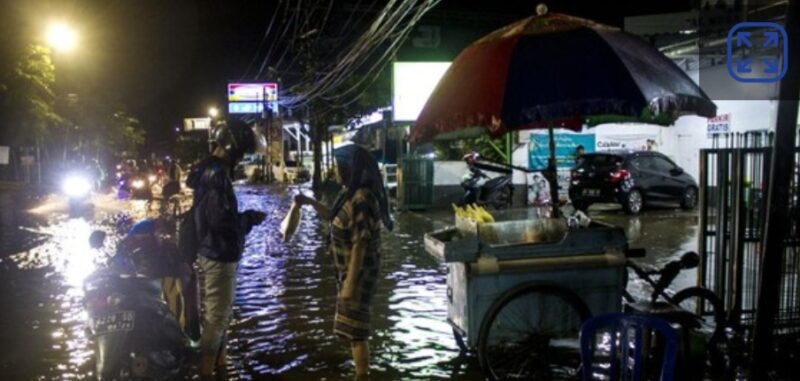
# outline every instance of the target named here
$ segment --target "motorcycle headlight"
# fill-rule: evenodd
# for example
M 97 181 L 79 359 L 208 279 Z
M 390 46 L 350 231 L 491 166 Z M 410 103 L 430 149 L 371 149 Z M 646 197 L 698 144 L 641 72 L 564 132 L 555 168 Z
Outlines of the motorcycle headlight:
M 134 179 L 131 184 L 133 188 L 140 189 L 144 187 L 144 181 L 140 179 Z
M 92 185 L 90 181 L 86 177 L 79 175 L 71 175 L 64 179 L 62 186 L 63 193 L 72 198 L 77 198 L 84 197 L 90 193 Z
M 152 183 L 156 182 L 157 178 L 157 176 L 151 174 L 151 175 L 148 176 L 148 180 L 151 184 Z

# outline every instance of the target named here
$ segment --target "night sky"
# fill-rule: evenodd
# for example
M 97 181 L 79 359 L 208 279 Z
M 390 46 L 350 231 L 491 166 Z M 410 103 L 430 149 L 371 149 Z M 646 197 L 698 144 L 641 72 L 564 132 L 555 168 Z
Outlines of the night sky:
M 64 20 L 78 28 L 81 40 L 78 48 L 73 54 L 56 56 L 58 92 L 96 95 L 115 100 L 127 106 L 142 122 L 148 133 L 148 146 L 163 150 L 170 145 L 173 127 L 180 125 L 183 117 L 204 116 L 210 104 L 224 107 L 225 86 L 228 80 L 242 78 L 254 54 L 278 1 L 102 0 L 0 0 L 0 58 L 6 63 L 13 61 L 9 48 L 41 35 L 41 31 L 48 20 Z M 624 16 L 689 10 L 690 1 L 641 1 L 629 0 L 613 2 L 583 0 L 548 2 L 551 11 L 567 13 L 622 27 Z M 444 0 L 436 9 L 487 12 L 522 18 L 532 14 L 540 1 L 497 0 L 483 1 Z M 356 0 L 335 0 L 333 4 L 353 4 Z M 342 22 L 335 16 L 330 22 Z M 297 0 L 282 0 L 295 4 Z

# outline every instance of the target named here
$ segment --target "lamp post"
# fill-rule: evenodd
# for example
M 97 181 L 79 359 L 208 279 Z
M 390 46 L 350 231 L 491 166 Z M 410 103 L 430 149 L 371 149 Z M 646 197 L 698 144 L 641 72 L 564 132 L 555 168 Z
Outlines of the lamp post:
M 210 125 L 208 131 L 208 142 L 210 148 L 211 144 L 215 132 L 216 124 L 216 120 L 219 115 L 219 111 L 216 106 L 210 106 L 207 113 L 209 117 L 210 121 Z
M 53 52 L 64 53 L 68 53 L 74 50 L 78 44 L 79 39 L 76 30 L 66 23 L 62 22 L 52 22 L 46 27 L 42 40 Z M 36 151 L 37 175 L 39 183 L 41 183 L 41 161 L 40 142 L 38 137 L 36 140 Z M 67 97 L 70 100 L 78 96 L 75 94 L 68 94 Z M 53 55 L 51 52 L 51 60 L 53 60 Z

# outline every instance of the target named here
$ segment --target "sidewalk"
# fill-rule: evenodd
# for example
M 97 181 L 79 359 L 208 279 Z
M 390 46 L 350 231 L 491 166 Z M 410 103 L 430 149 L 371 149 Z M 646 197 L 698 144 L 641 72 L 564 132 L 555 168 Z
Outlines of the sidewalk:
M 0 191 L 16 191 L 23 190 L 46 191 L 53 189 L 51 186 L 44 184 L 39 184 L 19 182 L 9 181 L 0 181 Z

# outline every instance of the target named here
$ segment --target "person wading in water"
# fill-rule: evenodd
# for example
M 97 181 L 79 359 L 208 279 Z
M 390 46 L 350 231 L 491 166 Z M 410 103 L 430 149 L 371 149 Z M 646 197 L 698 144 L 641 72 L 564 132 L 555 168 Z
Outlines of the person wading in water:
M 329 249 L 335 265 L 338 288 L 334 332 L 350 342 L 357 380 L 366 377 L 369 371 L 369 350 L 368 341 L 370 334 L 371 308 L 379 277 L 380 257 L 380 239 L 381 223 L 390 231 L 393 226 L 389 211 L 387 195 L 376 159 L 365 149 L 357 144 L 338 148 L 334 153 L 337 167 L 338 183 L 344 187 L 331 208 L 309 197 L 300 194 L 295 197 L 297 205 L 312 205 L 321 217 L 331 222 Z

